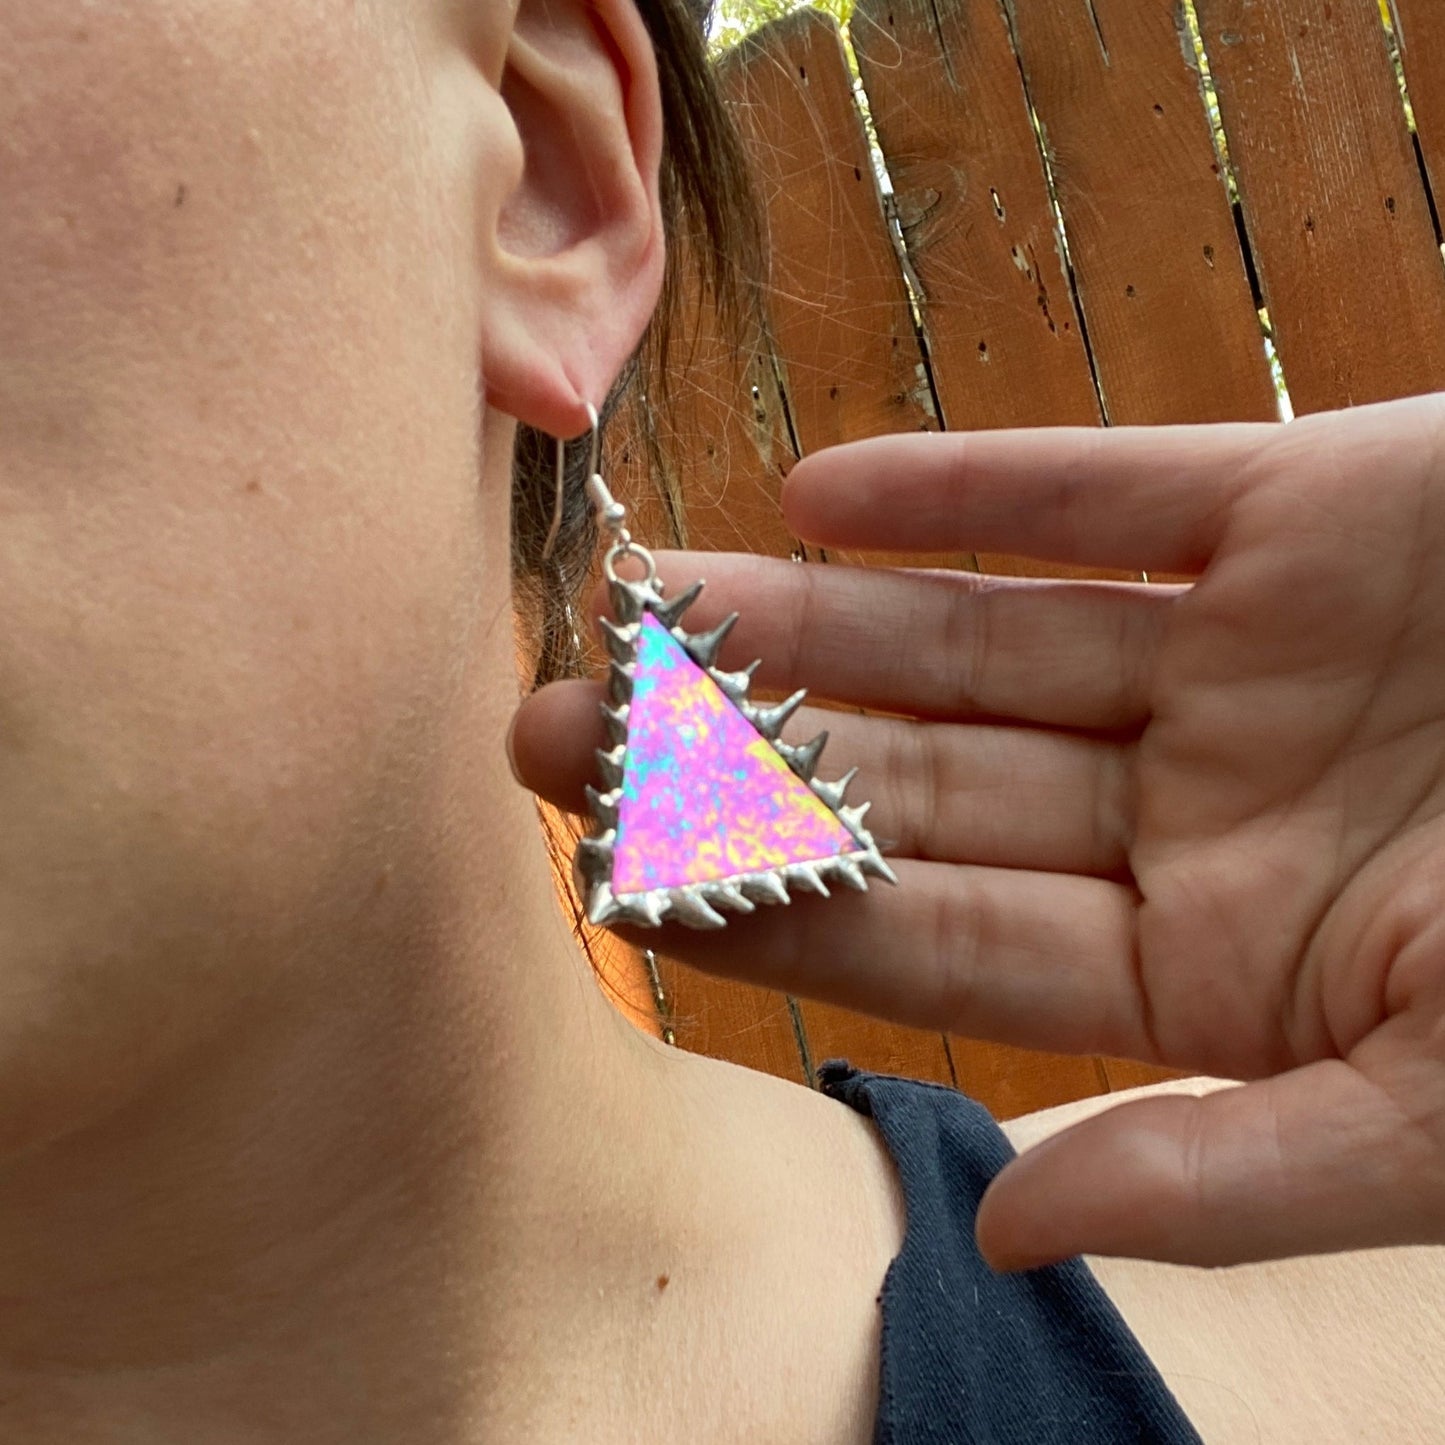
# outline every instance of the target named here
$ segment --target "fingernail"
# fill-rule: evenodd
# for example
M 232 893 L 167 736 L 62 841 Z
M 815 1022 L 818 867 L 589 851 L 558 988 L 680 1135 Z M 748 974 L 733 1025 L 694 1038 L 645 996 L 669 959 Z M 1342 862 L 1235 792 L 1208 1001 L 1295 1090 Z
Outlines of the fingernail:
M 515 780 L 525 787 L 525 783 L 518 766 L 514 750 L 514 735 L 517 724 L 519 713 L 514 711 L 505 739 L 505 749 L 510 768 Z

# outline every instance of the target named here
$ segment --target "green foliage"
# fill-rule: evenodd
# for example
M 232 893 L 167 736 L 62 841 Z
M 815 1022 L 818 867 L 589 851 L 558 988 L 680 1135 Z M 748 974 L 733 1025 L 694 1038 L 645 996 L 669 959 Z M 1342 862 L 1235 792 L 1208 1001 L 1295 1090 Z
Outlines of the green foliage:
M 734 46 L 761 27 L 808 5 L 808 0 L 718 0 L 709 37 L 709 49 L 714 56 Z M 853 7 L 853 0 L 814 0 L 812 7 L 832 15 L 841 27 L 846 26 Z

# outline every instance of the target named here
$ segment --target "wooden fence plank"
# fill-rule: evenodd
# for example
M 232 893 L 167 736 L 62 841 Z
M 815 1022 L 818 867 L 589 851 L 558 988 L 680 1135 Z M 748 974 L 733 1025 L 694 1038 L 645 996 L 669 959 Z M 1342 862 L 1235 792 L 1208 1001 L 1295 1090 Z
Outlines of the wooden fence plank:
M 722 59 L 717 76 L 752 163 L 771 243 L 769 295 L 772 337 L 793 436 L 801 452 L 881 433 L 935 427 L 932 399 L 903 276 L 880 202 L 867 140 L 855 103 L 837 26 L 830 17 L 809 9 L 772 23 Z M 808 1034 L 808 1052 L 816 1061 L 826 1052 L 857 1059 L 878 1057 L 877 1026 L 870 1021 L 850 1030 L 817 1013 L 824 1035 L 819 1048 Z M 940 1035 L 899 1033 L 890 1056 L 903 1073 L 933 1077 L 946 1054 Z
M 908 426 L 933 427 L 906 291 L 876 193 L 862 127 L 853 105 L 842 51 L 830 21 L 806 12 L 766 28 L 723 69 L 725 83 L 760 179 L 773 247 L 773 323 L 794 430 L 801 450 Z M 1075 353 L 1072 410 L 1051 416 L 1040 406 L 1024 414 L 1002 408 L 1030 394 L 1025 372 L 1035 368 L 1024 345 L 1010 346 L 1020 365 L 1013 385 L 997 387 L 995 414 L 975 413 L 975 422 L 1097 421 L 1098 408 L 1057 254 L 1050 244 L 1043 252 L 1059 270 L 1059 297 L 1067 312 L 1049 333 L 1036 272 L 1024 276 L 1011 254 L 1004 252 L 1013 296 L 1023 276 L 1027 304 L 996 317 L 1001 346 L 1006 332 L 1049 334 L 1057 343 L 1049 358 Z M 973 1091 L 992 1107 L 1018 1110 L 1027 1098 L 1052 1102 L 1105 1088 L 1102 1071 L 1091 1062 L 1006 1051 L 990 1055 L 988 1045 L 959 1040 L 956 1047 L 970 1062 Z M 813 1058 L 838 1053 L 923 1077 L 944 1078 L 948 1046 L 924 1034 L 884 1033 L 841 1012 L 801 1005 Z M 1012 242 L 1031 271 L 1039 255 L 1038 228 L 1053 239 L 1037 149 L 1024 129 L 1033 166 L 1034 233 Z M 941 263 L 934 274 L 939 295 L 929 296 L 931 325 L 951 281 L 956 292 L 966 275 L 955 262 L 951 275 Z M 1014 129 L 1028 124 L 1014 67 Z M 1046 1077 L 1070 1081 L 1056 1093 L 1035 1086 Z M 1034 570 L 1003 559 L 989 559 L 1014 571 Z M 989 223 L 998 228 L 989 197 Z M 1028 171 L 1017 171 L 1021 188 Z
M 1388 0 L 1415 121 L 1417 136 L 1433 189 L 1437 208 L 1445 199 L 1445 8 L 1436 0 Z
M 803 452 L 862 437 L 934 426 L 932 405 L 904 282 L 880 204 L 865 132 L 851 95 L 851 85 L 836 24 L 820 11 L 802 10 L 759 31 L 719 62 L 718 77 L 754 166 L 772 245 L 771 306 L 775 340 L 795 435 Z
M 1302 413 L 1428 391 L 1445 381 L 1445 275 L 1375 0 L 1199 0 L 1198 12 L 1260 280 L 1295 409 Z
M 1028 425 L 1097 424 L 1101 419 L 1099 402 L 1055 226 L 1048 188 L 1002 11 L 995 0 L 960 0 L 942 9 L 925 0 L 861 0 L 850 26 L 862 82 L 892 183 L 908 259 L 917 280 L 932 375 L 944 425 L 955 430 Z M 1121 575 L 984 553 L 974 558 L 977 568 L 1000 575 L 1101 577 Z
M 881 150 L 886 159 L 909 259 L 918 278 L 932 370 L 945 425 L 951 429 L 1098 423 L 1102 416 L 1060 249 L 1048 188 L 1002 9 L 996 0 L 959 0 L 937 8 L 930 0 L 859 0 L 849 29 Z
M 1151 1065 L 1142 1064 L 1132 1060 L 1109 1058 L 1102 1061 L 1105 1075 L 1111 1092 L 1120 1091 L 1169 1079 L 1188 1077 L 1184 1071 L 1162 1069 Z
M 929 0 L 861 0 L 849 28 L 878 138 L 891 178 L 908 258 L 918 281 L 930 366 L 944 425 L 952 429 L 1041 425 L 1093 425 L 1102 420 L 1098 397 L 1057 234 L 1045 175 L 1002 10 L 996 0 L 961 0 L 940 9 Z M 983 553 L 975 559 L 980 569 L 1001 575 L 1116 577 L 1123 575 Z
M 797 1038 L 789 1003 L 782 993 L 704 974 L 661 956 L 656 964 L 666 1004 L 662 1022 L 672 1030 L 675 1044 L 687 1050 L 730 1061 L 780 1077 L 812 1085 Z
M 996 1118 L 1005 1119 L 1110 1091 L 1101 1059 L 1072 1056 L 1058 1056 L 950 1036 L 951 1051 L 959 1088 L 986 1105 Z
M 795 442 L 802 453 L 878 434 L 937 427 L 932 393 L 901 266 L 890 232 L 837 26 L 821 11 L 802 10 L 764 27 L 719 62 L 719 80 L 753 166 L 771 240 L 770 306 L 774 345 Z M 833 560 L 918 565 L 921 558 L 839 553 Z M 929 565 L 972 566 L 972 557 L 944 553 L 927 559 Z
M 1274 419 L 1278 413 L 1255 305 L 1200 92 L 1175 0 L 1013 0 L 1012 10 L 1019 60 L 1047 142 L 1085 322 L 1108 417 L 1115 425 Z
M 787 558 L 798 545 L 782 521 L 779 500 L 780 483 L 795 460 L 767 343 L 756 324 L 741 335 L 726 334 L 712 303 L 695 284 L 688 286 L 667 356 L 667 373 L 674 379 L 661 397 L 634 392 L 609 429 L 608 462 L 615 493 L 637 510 L 639 539 L 665 544 L 675 517 L 680 542 L 704 550 L 742 550 Z M 659 484 L 674 502 L 670 509 L 657 507 Z
M 1056 231 L 1049 189 L 1008 29 L 997 0 L 963 0 L 938 8 L 927 0 L 860 0 L 850 30 L 878 139 L 892 179 L 910 261 L 918 277 L 933 376 L 945 424 L 951 428 L 1096 424 L 1102 419 L 1098 397 Z M 1100 1062 L 1002 1047 L 951 1035 L 948 1040 L 959 1084 L 1004 1117 L 1103 1091 L 1109 1086 Z M 1257 383 L 1264 370 L 1259 331 L 1226 205 L 1222 215 L 1244 303 L 1238 315 L 1256 374 L 1256 396 L 1272 415 L 1273 392 Z M 1121 576 L 985 554 L 978 565 L 1000 574 Z M 1212 200 L 1223 201 L 1206 129 L 1201 158 Z M 1192 74 L 1185 73 L 1185 97 L 1199 110 Z M 1127 318 L 1148 333 L 1153 311 Z M 1144 357 L 1138 372 L 1148 381 L 1153 360 Z M 1118 144 L 1105 126 L 1099 138 L 1104 147 Z M 1213 297 L 1191 298 L 1196 310 L 1213 304 Z M 1130 114 L 1117 122 L 1124 130 L 1136 123 Z M 1103 229 L 1097 212 L 1090 241 Z M 1122 230 L 1134 230 L 1125 211 Z
M 955 1082 L 948 1049 L 940 1033 L 886 1023 L 841 1007 L 805 1000 L 799 1004 L 811 1056 L 815 1064 L 837 1057 L 845 1058 L 854 1066 L 881 1073 L 906 1075 L 952 1086 Z

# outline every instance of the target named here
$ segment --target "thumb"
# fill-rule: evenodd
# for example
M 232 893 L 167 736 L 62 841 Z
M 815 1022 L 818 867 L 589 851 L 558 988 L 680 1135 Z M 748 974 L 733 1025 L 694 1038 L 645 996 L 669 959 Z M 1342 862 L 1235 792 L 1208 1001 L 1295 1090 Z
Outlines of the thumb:
M 547 685 L 523 700 L 513 719 L 507 741 L 508 760 L 518 782 L 562 810 L 580 814 L 586 810 L 585 785 L 599 782 L 596 750 L 608 745 L 601 709 L 605 694 L 602 683 L 569 679 Z
M 1014 1160 L 994 1179 L 979 1208 L 976 1237 L 985 1260 L 999 1271 L 1033 1268 L 1081 1253 L 1213 1266 L 1354 1248 L 1445 1240 L 1445 1167 L 1440 1146 L 1385 1091 L 1345 1062 L 1323 1061 L 1264 1081 L 1196 1097 L 1162 1096 L 1118 1106 L 1054 1136 Z

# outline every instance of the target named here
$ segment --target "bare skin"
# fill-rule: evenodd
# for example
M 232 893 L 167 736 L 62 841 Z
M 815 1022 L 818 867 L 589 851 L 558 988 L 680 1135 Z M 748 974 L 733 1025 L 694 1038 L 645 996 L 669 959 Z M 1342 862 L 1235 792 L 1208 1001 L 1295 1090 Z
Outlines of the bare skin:
M 670 577 L 708 576 L 701 624 L 739 607 L 731 666 L 762 655 L 761 682 L 914 717 L 914 721 L 816 713 L 797 722 L 799 737 L 830 726 L 832 766 L 861 765 L 858 793 L 876 800 L 869 827 L 895 840 L 900 888 L 777 910 L 749 924 L 748 951 L 719 936 L 669 936 L 666 947 L 701 965 L 920 1025 L 1046 1048 L 1122 1055 L 1254 1082 L 1242 1090 L 1143 1100 L 1062 1133 L 1000 1175 L 979 1214 L 979 1243 L 993 1264 L 1016 1269 L 1083 1252 L 1208 1265 L 1445 1237 L 1445 402 L 1436 396 L 1288 425 L 890 437 L 808 457 L 788 479 L 784 509 L 798 536 L 829 546 L 1014 552 L 1062 562 L 1194 575 L 1193 585 L 1053 583 L 811 567 L 732 557 L 670 558 Z M 513 737 L 519 774 L 548 796 L 576 806 L 586 755 L 539 755 L 535 735 L 578 736 L 597 696 L 581 682 L 528 701 Z
M 509 777 L 503 743 L 516 698 L 508 550 L 511 449 L 518 420 L 571 436 L 625 361 L 655 303 L 662 268 L 656 69 L 637 15 L 624 3 L 331 0 L 138 0 L 95 7 L 38 0 L 0 15 L 0 857 L 0 1436 L 10 1443 L 623 1441 L 731 1438 L 740 1417 L 756 1440 L 868 1440 L 876 1389 L 877 1287 L 902 1235 L 901 1206 L 879 1142 L 859 1115 L 806 1090 L 663 1049 L 618 1018 L 562 924 L 532 801 Z
M 510 457 L 518 420 L 569 436 L 624 363 L 655 303 L 661 265 L 656 78 L 636 17 L 624 4 L 247 0 L 223 9 L 194 0 L 34 0 L 0 15 L 0 872 L 0 1436 L 19 1442 L 629 1441 L 676 1438 L 832 1443 L 872 1438 L 880 1278 L 902 1239 L 901 1201 L 877 1138 L 857 1115 L 806 1090 L 663 1049 L 617 1019 L 561 925 L 530 799 L 508 779 L 502 751 L 515 700 L 506 548 Z

